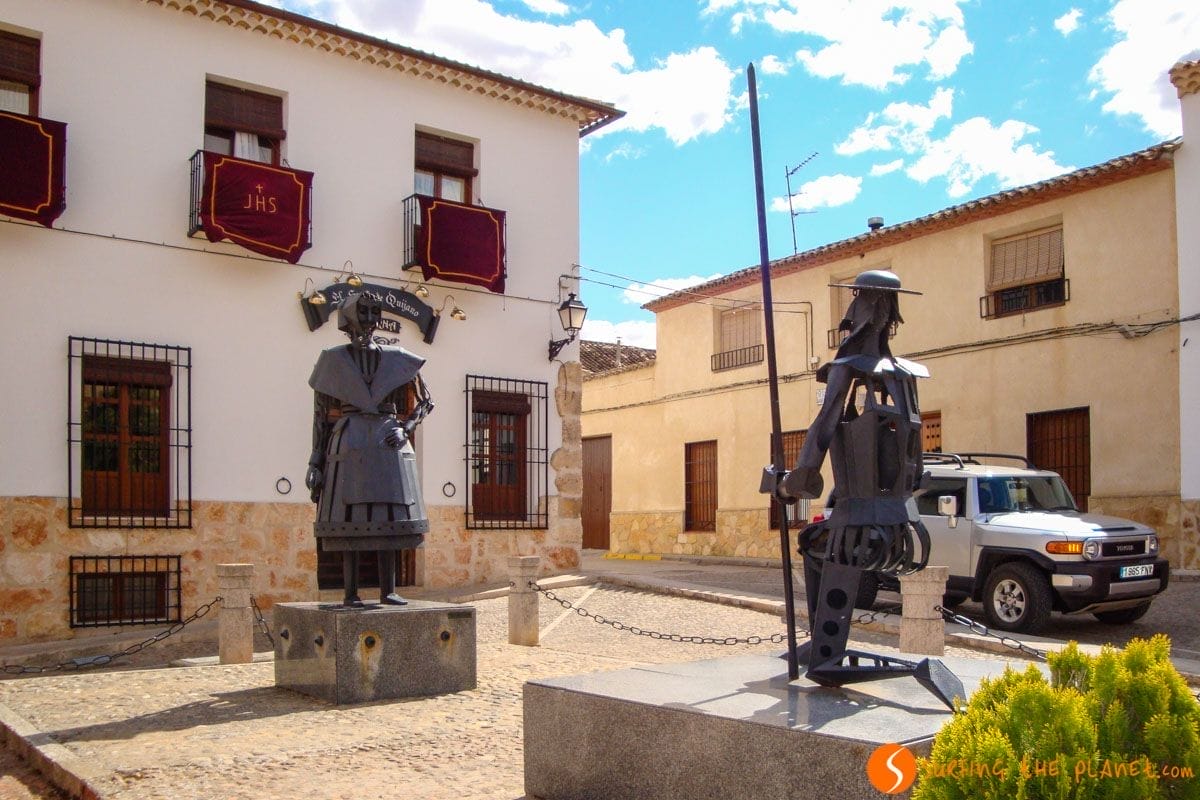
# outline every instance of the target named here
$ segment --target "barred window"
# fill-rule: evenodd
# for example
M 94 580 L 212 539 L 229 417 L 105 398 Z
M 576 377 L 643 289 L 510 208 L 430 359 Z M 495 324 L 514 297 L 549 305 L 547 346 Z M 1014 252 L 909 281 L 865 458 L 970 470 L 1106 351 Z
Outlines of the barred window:
M 93 627 L 148 623 L 179 623 L 181 606 L 180 555 L 147 555 L 143 556 L 70 556 L 70 627 Z
M 548 383 L 542 382 L 467 375 L 467 482 L 470 488 L 467 500 L 467 528 L 547 528 L 548 518 L 545 504 L 548 488 Z
M 744 305 L 739 307 L 716 310 L 715 325 L 715 339 L 716 349 L 712 357 L 712 371 L 718 371 L 762 362 L 764 358 L 762 310 L 756 305 Z
M 685 444 L 685 503 L 684 526 L 685 531 L 716 531 L 717 491 L 717 441 L 711 440 Z
M 787 469 L 793 469 L 797 462 L 807 434 L 807 430 L 793 430 L 782 432 L 782 439 L 784 463 L 780 467 Z M 771 530 L 778 530 L 780 518 L 779 502 L 771 496 L 769 506 L 769 526 Z M 803 512 L 802 518 L 807 518 L 807 501 L 799 501 L 804 507 L 796 509 Z M 792 515 L 789 520 L 796 516 Z
M 69 482 L 70 527 L 191 527 L 190 396 L 190 348 L 74 337 L 69 338 L 70 419 L 68 424 L 70 457 Z

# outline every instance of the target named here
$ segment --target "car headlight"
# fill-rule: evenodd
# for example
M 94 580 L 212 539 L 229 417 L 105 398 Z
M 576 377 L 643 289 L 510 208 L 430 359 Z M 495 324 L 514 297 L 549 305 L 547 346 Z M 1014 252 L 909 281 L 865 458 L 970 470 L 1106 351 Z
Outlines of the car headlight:
M 1094 559 L 1099 557 L 1101 551 L 1100 540 L 1090 539 L 1084 542 L 1083 552 L 1082 554 L 1085 559 Z
M 1147 554 L 1153 555 L 1158 553 L 1159 549 L 1159 543 L 1156 535 L 1147 536 L 1146 549 Z

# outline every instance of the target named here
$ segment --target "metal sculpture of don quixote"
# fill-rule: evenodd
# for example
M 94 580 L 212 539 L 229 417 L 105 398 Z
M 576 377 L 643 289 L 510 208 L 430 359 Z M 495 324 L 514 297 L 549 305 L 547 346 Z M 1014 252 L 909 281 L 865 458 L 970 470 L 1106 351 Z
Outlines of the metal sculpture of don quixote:
M 821 472 L 826 453 L 830 453 L 835 484 L 828 498 L 826 520 L 807 527 L 799 536 L 799 552 L 803 558 L 811 639 L 797 648 L 791 585 L 791 562 L 785 513 L 780 525 L 789 633 L 789 678 L 797 678 L 797 663 L 807 661 L 806 677 L 820 684 L 837 686 L 910 674 L 952 709 L 955 696 L 966 699 L 961 682 L 939 661 L 925 658 L 919 662 L 847 649 L 851 619 L 864 571 L 896 576 L 924 569 L 929 554 L 929 536 L 919 518 L 913 494 L 923 479 L 920 415 L 916 380 L 929 375 L 924 366 L 892 355 L 889 340 L 893 327 L 901 325 L 898 294 L 920 294 L 902 287 L 898 276 L 884 269 L 861 272 L 851 284 L 831 284 L 852 289 L 854 297 L 838 329 L 847 333 L 833 361 L 819 368 L 816 381 L 826 384 L 824 403 L 810 427 L 793 470 L 782 469 L 780 419 L 758 125 L 756 90 L 752 66 L 749 71 L 750 104 L 758 199 L 760 244 L 772 411 L 772 466 L 766 467 L 760 489 L 788 505 L 801 498 L 820 498 L 824 487 Z
M 322 550 L 343 553 L 344 607 L 363 607 L 358 591 L 359 554 L 372 551 L 378 554 L 381 604 L 403 605 L 407 602 L 396 593 L 396 552 L 420 547 L 430 526 L 422 497 L 411 440 L 414 430 L 434 406 L 419 373 L 425 360 L 399 347 L 379 345 L 373 338 L 381 317 L 380 303 L 364 293 L 351 293 L 338 310 L 338 326 L 351 342 L 321 352 L 308 383 L 315 392 L 312 452 L 305 482 L 318 509 L 313 530 Z

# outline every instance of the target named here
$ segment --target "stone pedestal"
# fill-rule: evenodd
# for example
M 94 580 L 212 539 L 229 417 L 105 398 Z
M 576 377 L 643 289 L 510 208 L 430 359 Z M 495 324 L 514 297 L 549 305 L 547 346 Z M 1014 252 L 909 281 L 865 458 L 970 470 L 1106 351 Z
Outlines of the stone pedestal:
M 803 678 L 788 682 L 786 661 L 773 656 L 753 655 L 678 664 L 667 664 L 531 681 L 524 686 L 525 793 L 546 800 L 677 800 L 681 798 L 754 798 L 758 800 L 877 800 L 884 795 L 872 787 L 865 771 L 868 757 L 881 743 L 903 743 L 917 756 L 929 756 L 933 737 L 952 713 L 910 676 L 825 688 Z M 947 665 L 962 679 L 969 696 L 984 676 L 999 677 L 1005 664 L 975 659 L 946 658 Z
M 476 622 L 475 607 L 415 600 L 404 606 L 373 606 L 357 609 L 321 603 L 287 603 L 274 605 L 276 686 L 314 696 L 338 705 L 399 698 L 449 693 L 476 688 Z
M 539 618 L 538 595 L 533 587 L 536 581 L 540 558 L 536 556 L 516 556 L 508 558 L 508 566 L 511 584 L 508 606 L 508 616 L 509 644 L 536 646 L 539 642 Z

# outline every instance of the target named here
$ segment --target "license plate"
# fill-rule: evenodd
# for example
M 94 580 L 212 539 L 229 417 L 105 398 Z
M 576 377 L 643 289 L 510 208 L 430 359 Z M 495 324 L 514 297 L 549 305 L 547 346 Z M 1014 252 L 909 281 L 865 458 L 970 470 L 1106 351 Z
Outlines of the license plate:
M 1153 576 L 1154 565 L 1149 564 L 1137 565 L 1121 567 L 1119 573 L 1119 578 L 1127 578 Z

